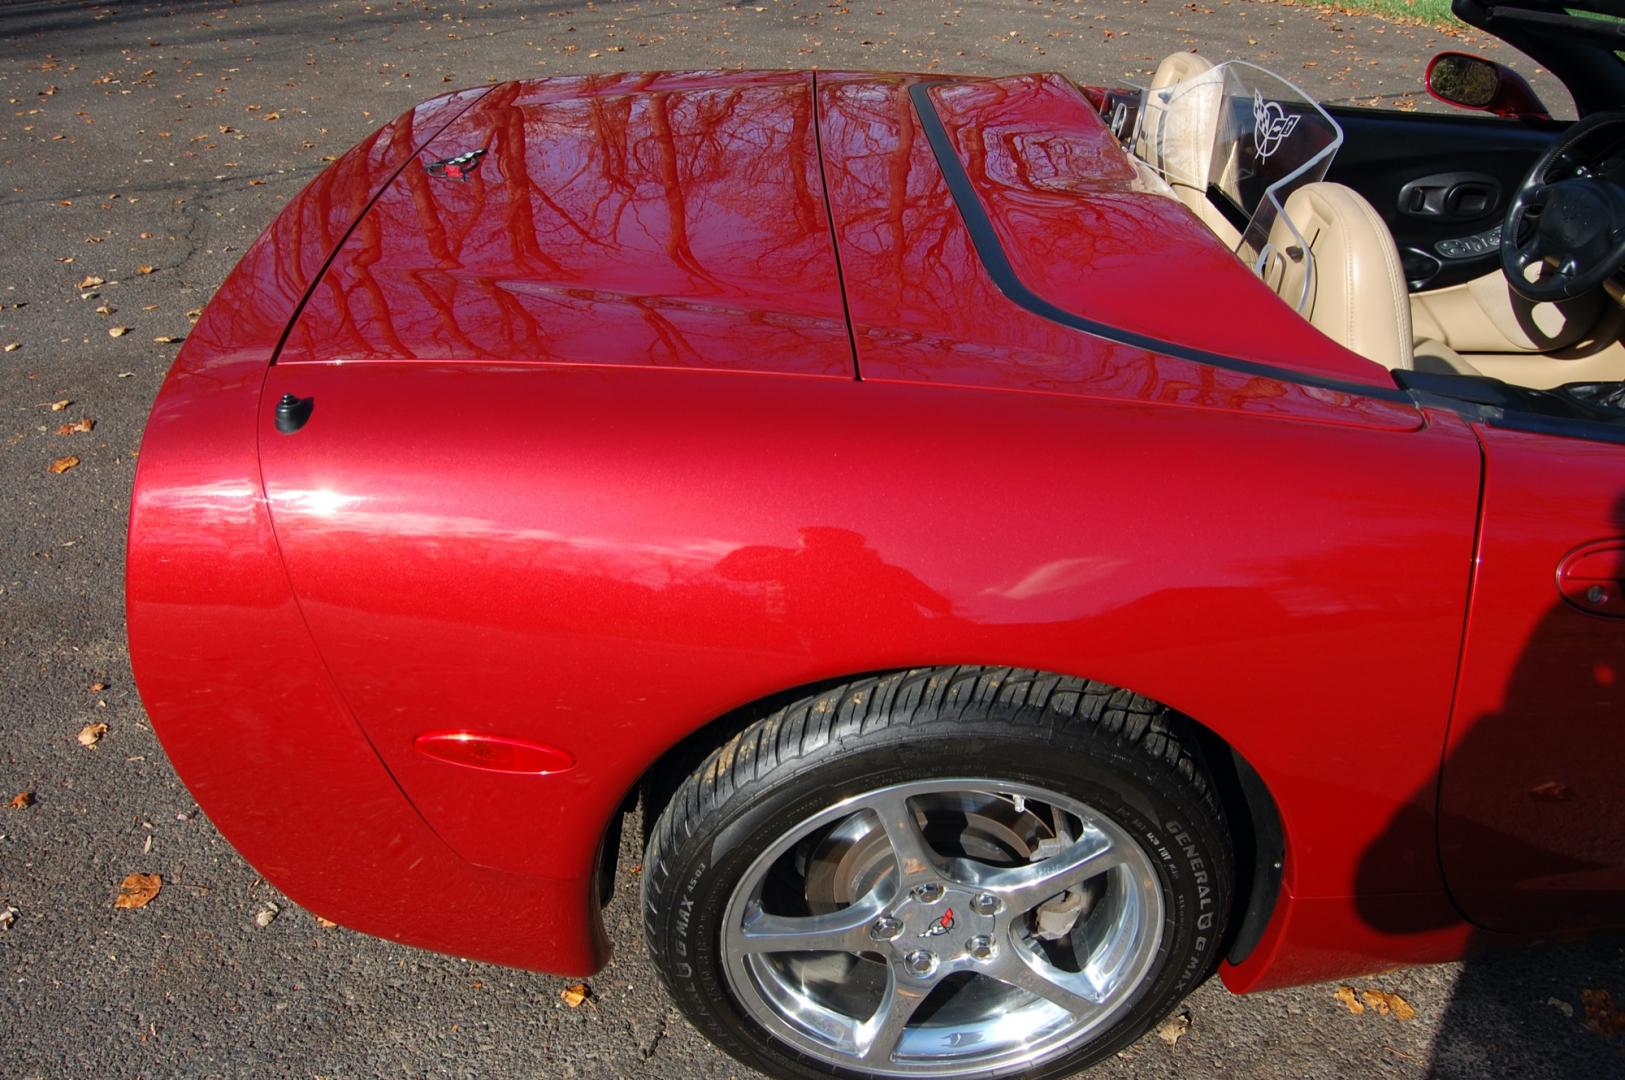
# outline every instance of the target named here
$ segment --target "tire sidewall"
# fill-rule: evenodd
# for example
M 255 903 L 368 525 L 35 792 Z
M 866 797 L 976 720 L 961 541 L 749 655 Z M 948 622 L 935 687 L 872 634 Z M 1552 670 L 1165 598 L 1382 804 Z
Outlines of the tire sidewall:
M 735 788 L 690 836 L 663 854 L 672 863 L 658 891 L 644 883 L 649 943 L 672 997 L 703 1033 L 735 1056 L 777 1075 L 865 1077 L 814 1059 L 777 1040 L 745 1013 L 730 988 L 721 947 L 722 921 L 735 887 L 761 853 L 793 827 L 841 801 L 891 785 L 927 779 L 969 777 L 1035 785 L 1075 797 L 1113 821 L 1141 846 L 1155 870 L 1165 906 L 1162 935 L 1151 971 L 1132 997 L 1092 1040 L 1038 1066 L 1016 1064 L 980 1075 L 1064 1076 L 1128 1045 L 1204 978 L 1214 962 L 1228 902 L 1222 827 L 1206 804 L 1181 789 L 1142 752 L 1111 738 L 1050 735 L 1033 743 L 1013 738 L 1008 724 L 993 728 L 978 724 L 947 733 L 904 730 L 836 745 Z

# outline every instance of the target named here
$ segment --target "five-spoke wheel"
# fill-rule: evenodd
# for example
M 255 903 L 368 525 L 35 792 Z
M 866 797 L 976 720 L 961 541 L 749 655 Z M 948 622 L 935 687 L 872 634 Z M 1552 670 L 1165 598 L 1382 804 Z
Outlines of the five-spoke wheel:
M 902 672 L 843 686 L 762 717 L 715 753 L 679 787 L 651 832 L 643 896 L 647 936 L 657 966 L 678 1004 L 709 1038 L 756 1068 L 781 1076 L 1062 1076 L 1129 1043 L 1212 970 L 1227 912 L 1232 867 L 1220 807 L 1181 732 L 1183 721 L 1154 702 L 1100 684 L 1006 669 L 956 668 Z
M 1032 1060 L 1087 1038 L 1131 998 L 1151 967 L 1162 932 L 1162 898 L 1149 857 L 1119 826 L 1079 801 L 1053 791 L 984 777 L 929 780 L 893 785 L 843 801 L 793 826 L 759 856 L 737 885 L 723 921 L 728 985 L 748 1013 L 766 1029 L 821 1061 L 899 1073 L 964 1074 Z

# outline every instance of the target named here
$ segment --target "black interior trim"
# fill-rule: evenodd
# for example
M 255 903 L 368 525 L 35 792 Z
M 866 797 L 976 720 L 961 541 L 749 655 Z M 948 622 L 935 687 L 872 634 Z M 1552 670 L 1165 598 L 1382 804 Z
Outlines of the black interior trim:
M 1504 7 L 1495 0 L 1452 0 L 1452 12 L 1465 23 L 1498 37 L 1551 71 L 1568 89 L 1582 118 L 1593 112 L 1614 109 L 1625 97 L 1625 65 L 1609 46 L 1586 37 L 1575 37 L 1566 28 L 1504 16 Z M 1536 7 L 1559 13 L 1566 5 L 1618 14 L 1619 5 L 1612 0 L 1576 0 L 1570 5 L 1557 0 L 1523 0 L 1510 6 L 1526 11 Z
M 1014 271 L 929 95 L 934 87 L 952 84 L 952 79 L 914 83 L 908 92 L 928 141 L 983 267 L 998 289 L 1015 304 L 1045 319 L 1107 340 L 1153 352 L 1283 382 L 1328 389 L 1358 396 L 1415 405 L 1413 397 L 1397 387 L 1388 389 L 1196 349 L 1085 318 L 1049 302 L 1029 289 Z
M 1565 35 L 1573 39 L 1608 48 L 1618 48 L 1625 44 L 1625 24 L 1611 23 L 1555 12 L 1541 11 L 1518 7 L 1497 6 L 1492 9 L 1491 23 L 1520 23 L 1531 27 Z
M 1206 199 L 1238 233 L 1245 233 L 1250 223 L 1250 217 L 1242 207 L 1216 184 L 1210 183 L 1206 190 Z

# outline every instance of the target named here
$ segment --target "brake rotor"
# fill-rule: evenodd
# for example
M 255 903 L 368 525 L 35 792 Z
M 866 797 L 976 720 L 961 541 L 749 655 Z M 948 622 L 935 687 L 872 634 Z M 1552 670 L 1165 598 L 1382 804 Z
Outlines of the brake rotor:
M 931 846 L 940 853 L 969 858 L 995 866 L 1014 866 L 1031 862 L 1040 857 L 1040 846 L 1060 838 L 1051 808 L 1023 800 L 1019 809 L 1015 797 L 976 793 L 936 795 L 915 800 L 916 815 Z M 805 898 L 812 914 L 832 911 L 856 901 L 895 873 L 895 863 L 883 827 L 873 815 L 861 813 L 848 817 L 820 838 L 813 838 L 800 861 L 805 884 Z

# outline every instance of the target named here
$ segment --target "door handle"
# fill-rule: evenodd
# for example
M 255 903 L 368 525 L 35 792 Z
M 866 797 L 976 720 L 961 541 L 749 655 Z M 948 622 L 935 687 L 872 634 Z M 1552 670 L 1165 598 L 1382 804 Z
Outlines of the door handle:
M 1413 180 L 1402 187 L 1398 197 L 1398 209 L 1408 216 L 1437 218 L 1448 221 L 1472 220 L 1484 217 L 1499 210 L 1501 185 L 1493 176 L 1474 172 L 1454 172 L 1434 175 Z
M 1592 614 L 1625 618 L 1625 540 L 1610 540 L 1585 545 L 1567 556 L 1557 570 L 1557 584 L 1560 592 L 1571 605 Z

